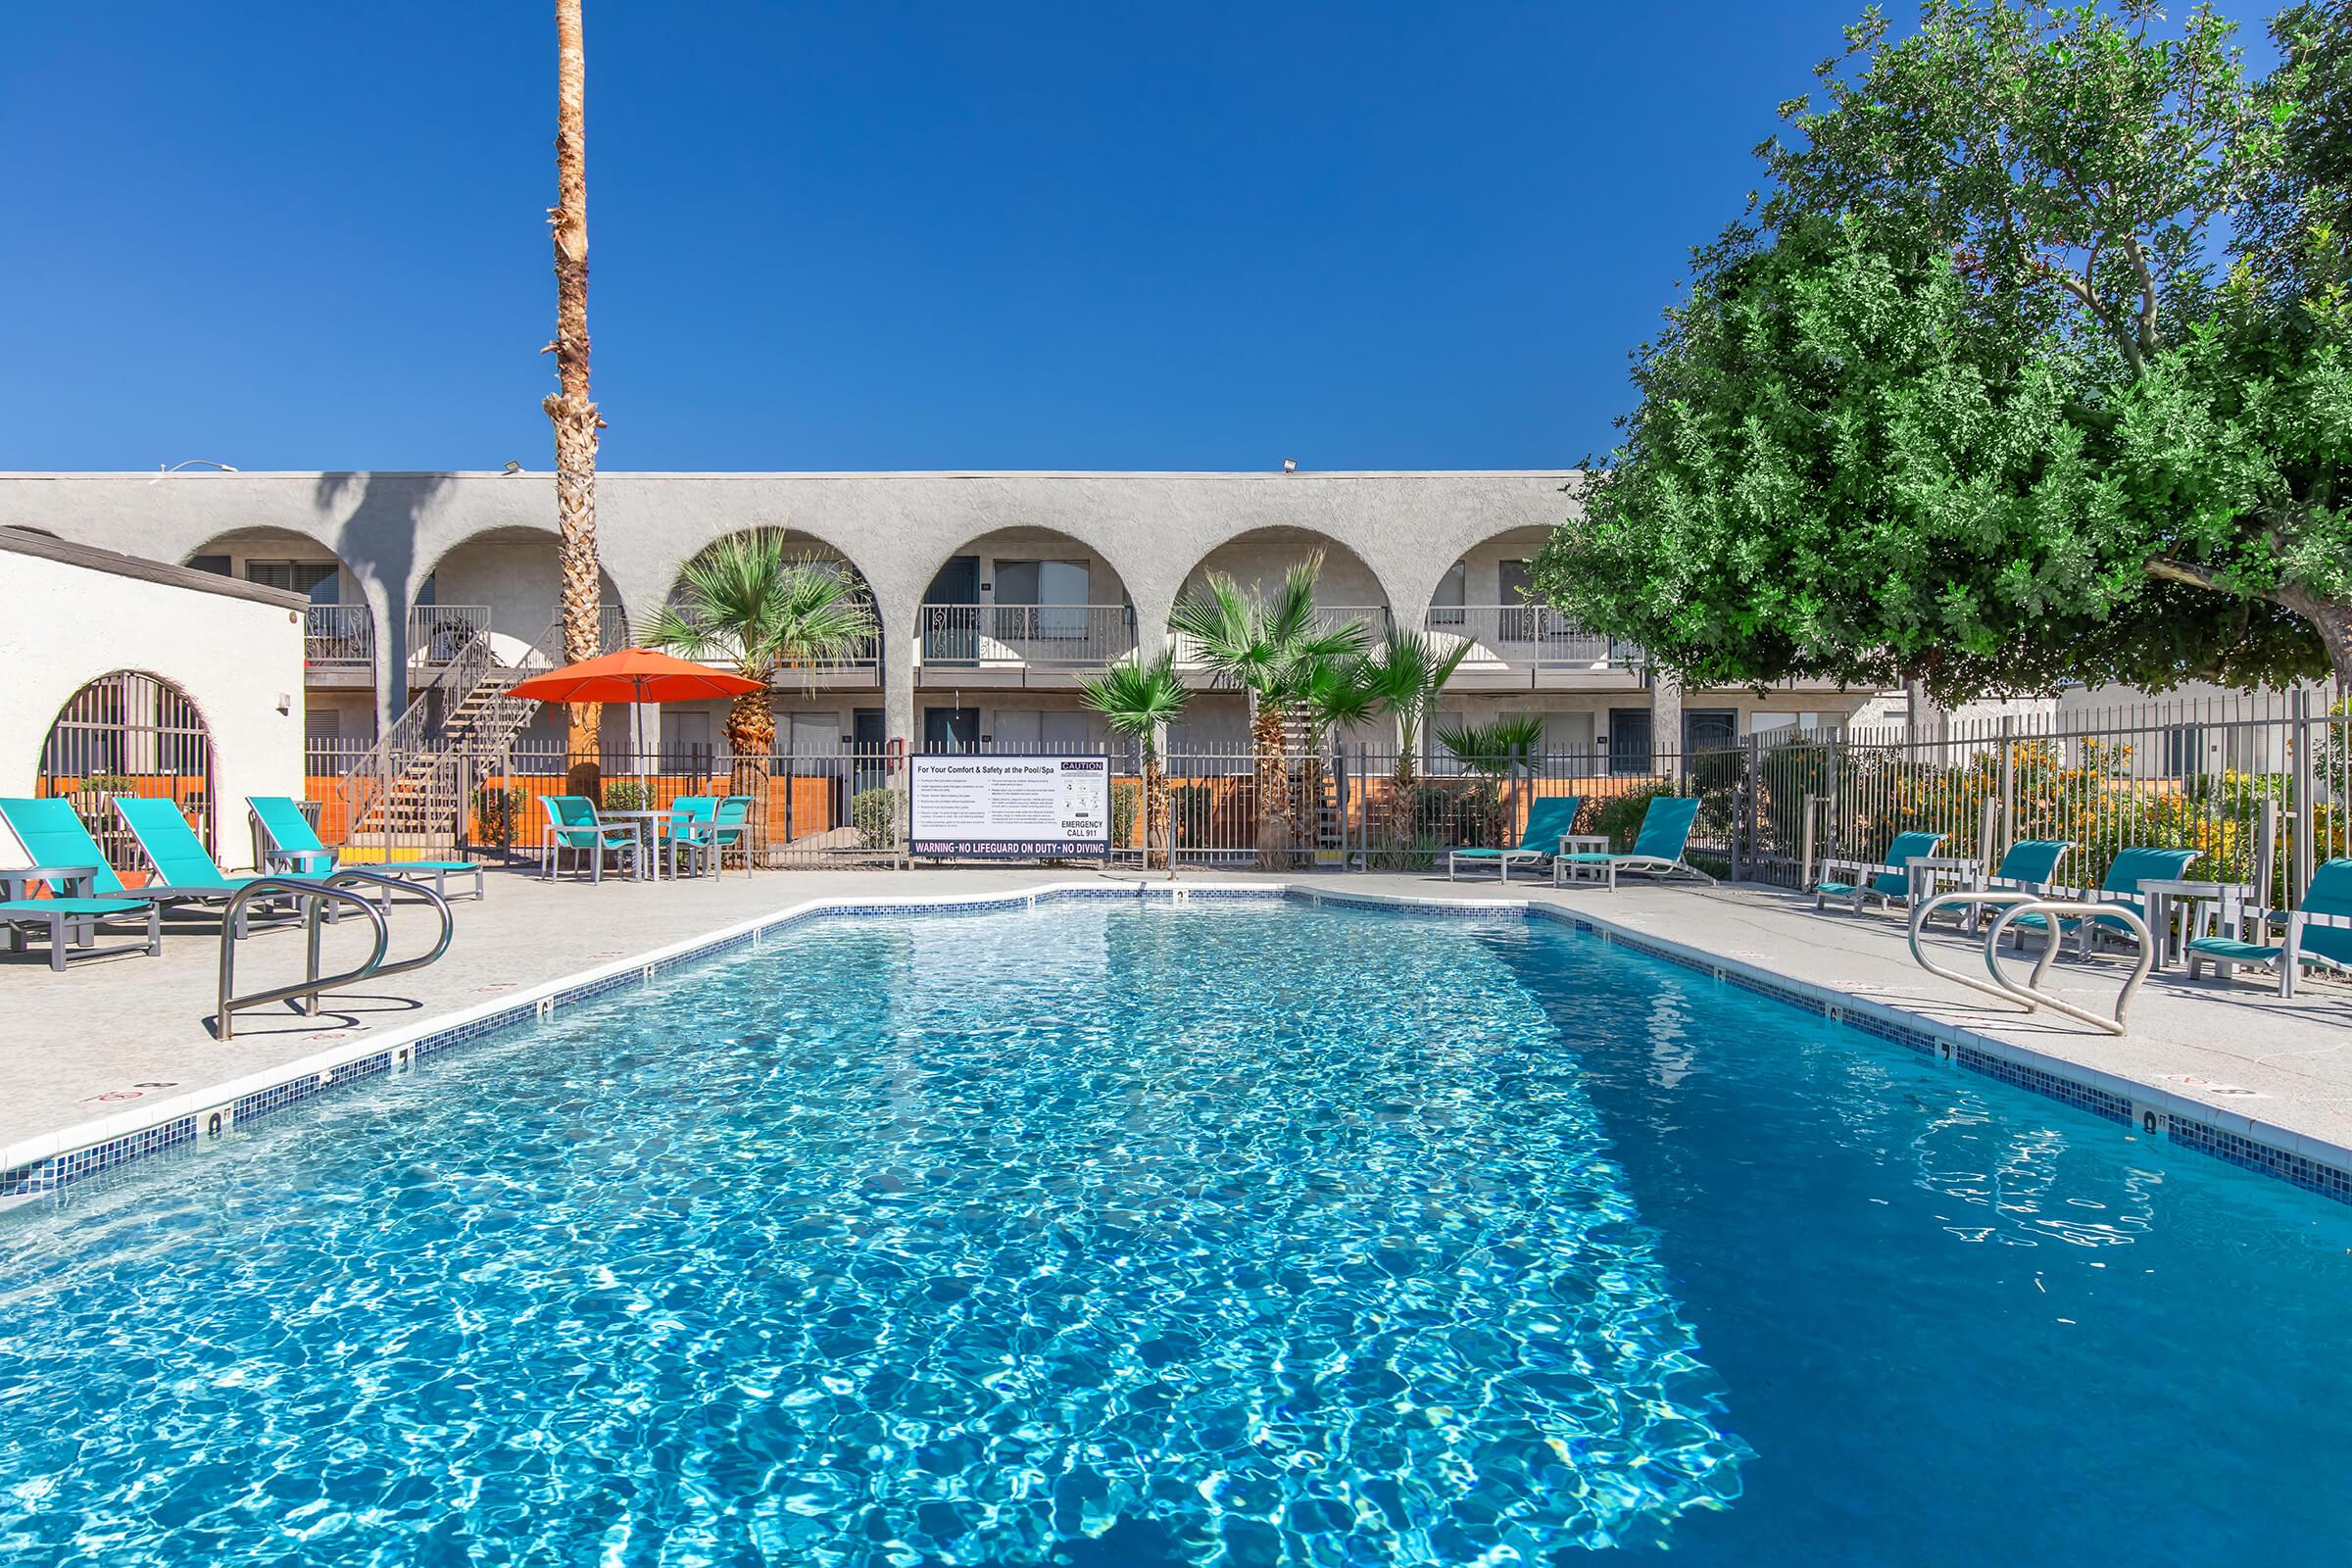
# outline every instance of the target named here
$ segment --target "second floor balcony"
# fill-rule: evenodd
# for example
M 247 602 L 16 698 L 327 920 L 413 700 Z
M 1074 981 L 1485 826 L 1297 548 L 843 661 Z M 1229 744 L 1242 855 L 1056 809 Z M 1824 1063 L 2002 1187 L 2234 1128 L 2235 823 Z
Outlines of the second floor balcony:
M 1095 673 L 1134 651 L 1138 644 L 1134 612 L 1129 606 L 980 605 L 926 604 L 920 608 L 916 641 L 917 683 L 981 685 L 1065 684 L 1075 675 Z
M 1586 631 L 1547 607 L 1521 604 L 1508 606 L 1433 606 L 1425 612 L 1424 630 L 1440 654 L 1469 645 L 1451 684 L 1468 690 L 1518 688 L 1631 688 L 1641 685 L 1644 652 L 1639 645 Z
M 312 605 L 305 613 L 305 673 L 308 684 L 326 686 L 372 686 L 374 646 L 372 615 L 365 605 Z

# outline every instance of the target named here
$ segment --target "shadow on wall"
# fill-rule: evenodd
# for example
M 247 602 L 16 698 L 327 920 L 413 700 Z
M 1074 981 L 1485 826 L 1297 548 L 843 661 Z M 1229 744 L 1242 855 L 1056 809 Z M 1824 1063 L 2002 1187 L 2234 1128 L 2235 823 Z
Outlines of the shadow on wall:
M 450 475 L 425 473 L 379 474 L 362 470 L 322 472 L 315 483 L 314 506 L 324 516 L 342 515 L 336 549 L 346 564 L 369 573 L 385 590 L 389 617 L 387 653 L 396 647 L 405 660 L 408 586 L 417 559 L 421 515 L 437 495 L 450 484 Z

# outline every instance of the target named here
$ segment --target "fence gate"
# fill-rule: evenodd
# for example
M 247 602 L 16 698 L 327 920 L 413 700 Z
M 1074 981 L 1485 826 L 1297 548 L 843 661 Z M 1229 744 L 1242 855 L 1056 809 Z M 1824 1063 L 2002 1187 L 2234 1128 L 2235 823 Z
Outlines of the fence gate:
M 173 800 L 212 853 L 219 855 L 214 833 L 214 764 L 211 740 L 198 709 L 175 685 L 143 673 L 120 670 L 87 683 L 65 705 L 44 742 L 36 793 L 41 797 L 66 797 L 115 867 L 127 870 L 140 862 L 136 845 L 108 804 L 111 797 L 124 795 Z

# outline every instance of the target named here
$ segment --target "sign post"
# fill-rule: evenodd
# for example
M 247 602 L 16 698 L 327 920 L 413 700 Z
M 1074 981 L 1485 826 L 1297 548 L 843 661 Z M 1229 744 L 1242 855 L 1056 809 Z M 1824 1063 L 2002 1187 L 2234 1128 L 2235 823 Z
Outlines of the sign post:
M 909 855 L 924 858 L 1107 858 L 1110 850 L 1110 776 L 1108 756 L 989 755 L 917 755 L 908 759 Z

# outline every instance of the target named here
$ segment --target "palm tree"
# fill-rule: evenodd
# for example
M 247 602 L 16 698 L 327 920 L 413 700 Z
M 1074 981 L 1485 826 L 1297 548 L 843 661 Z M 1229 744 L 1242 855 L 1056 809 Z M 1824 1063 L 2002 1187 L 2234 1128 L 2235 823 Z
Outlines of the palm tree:
M 1313 596 L 1323 558 L 1319 552 L 1294 567 L 1272 597 L 1247 596 L 1230 577 L 1211 573 L 1204 585 L 1180 596 L 1169 620 L 1173 631 L 1192 640 L 1212 676 L 1248 693 L 1253 704 L 1252 731 L 1259 863 L 1271 869 L 1286 864 L 1290 846 L 1292 807 L 1285 728 L 1298 711 L 1300 682 L 1313 663 L 1347 658 L 1361 648 L 1363 623 L 1352 619 L 1337 626 L 1321 626 Z
M 601 654 L 600 575 L 594 518 L 595 462 L 603 420 L 590 395 L 585 198 L 584 58 L 581 0 L 556 0 L 559 46 L 558 205 L 549 211 L 558 291 L 557 332 L 548 349 L 556 354 L 560 388 L 542 401 L 554 427 L 561 586 L 561 613 L 566 662 L 576 662 Z M 601 706 L 582 704 L 568 710 L 567 751 L 572 759 L 566 786 L 568 793 L 596 795 L 601 777 L 597 757 Z
M 1421 737 L 1436 710 L 1443 690 L 1472 645 L 1467 639 L 1460 640 L 1449 652 L 1440 656 L 1428 638 L 1418 632 L 1393 627 L 1384 643 L 1364 660 L 1359 678 L 1380 709 L 1397 720 L 1399 749 L 1396 776 L 1400 805 L 1409 808 L 1409 795 L 1415 784 Z
M 1514 791 L 1523 770 L 1532 771 L 1542 753 L 1543 720 L 1535 714 L 1499 717 L 1488 723 L 1441 727 L 1436 738 L 1464 770 L 1490 783 L 1493 809 L 1489 811 L 1491 834 L 1506 844 L 1509 836 L 1503 822 L 1516 813 L 1505 808 L 1506 791 Z
M 1100 677 L 1080 677 L 1078 684 L 1082 704 L 1103 716 L 1111 731 L 1137 741 L 1143 754 L 1146 869 L 1164 863 L 1173 877 L 1174 829 L 1157 745 L 1158 730 L 1180 716 L 1189 695 L 1175 669 L 1172 649 L 1148 665 L 1136 655 L 1113 664 Z M 1155 858 L 1154 838 L 1164 845 L 1164 859 Z
M 763 530 L 725 537 L 697 556 L 683 570 L 677 593 L 640 628 L 644 646 L 678 656 L 731 666 L 739 675 L 760 682 L 760 689 L 733 699 L 724 727 L 733 762 L 733 790 L 762 804 L 753 814 L 755 852 L 763 850 L 768 760 L 774 745 L 775 722 L 767 687 L 781 671 L 811 671 L 829 661 L 856 655 L 878 633 L 878 620 L 864 593 L 837 564 L 788 554 L 782 532 Z

